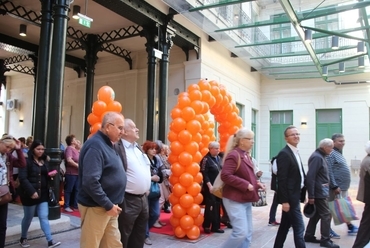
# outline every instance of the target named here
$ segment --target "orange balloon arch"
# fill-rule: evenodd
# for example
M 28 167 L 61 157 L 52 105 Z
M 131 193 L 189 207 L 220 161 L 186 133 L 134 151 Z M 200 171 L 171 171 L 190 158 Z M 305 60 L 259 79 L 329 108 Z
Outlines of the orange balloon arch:
M 200 230 L 199 226 L 203 223 L 203 216 L 199 205 L 203 200 L 200 183 L 203 179 L 199 164 L 201 160 L 208 152 L 208 146 L 209 142 L 217 140 L 214 134 L 215 122 L 209 119 L 210 113 L 214 115 L 216 121 L 220 124 L 218 128 L 220 148 L 224 151 L 229 136 L 235 134 L 238 129 L 242 127 L 242 120 L 239 116 L 239 111 L 232 98 L 224 86 L 215 81 L 210 81 L 203 79 L 196 84 L 193 84 L 188 87 L 187 92 L 183 92 L 178 95 L 178 101 L 176 106 L 172 109 L 171 114 L 172 120 L 167 138 L 171 142 L 170 147 L 171 152 L 168 159 L 171 164 L 171 175 L 169 179 L 173 187 L 169 200 L 172 206 L 172 214 L 170 221 L 176 237 L 181 238 L 186 236 L 190 239 L 197 239 L 200 234 Z
M 114 101 L 115 96 L 115 92 L 114 91 L 111 87 L 107 86 L 103 86 L 98 90 L 97 97 L 98 100 L 94 102 L 92 108 L 92 112 L 88 115 L 87 120 L 90 125 L 90 133 L 89 137 L 98 131 L 101 127 L 101 123 L 106 112 L 119 112 L 119 114 L 122 110 L 122 106 L 118 101 Z

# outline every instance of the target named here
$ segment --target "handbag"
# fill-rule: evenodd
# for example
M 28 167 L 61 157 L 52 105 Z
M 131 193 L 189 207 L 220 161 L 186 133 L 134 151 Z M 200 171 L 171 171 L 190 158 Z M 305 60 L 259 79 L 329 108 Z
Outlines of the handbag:
M 252 206 L 256 207 L 265 206 L 267 205 L 266 196 L 266 191 L 262 189 L 258 189 L 258 193 L 259 199 L 257 202 L 252 202 Z
M 8 203 L 12 201 L 12 196 L 10 192 L 9 186 L 7 185 L 1 185 L 0 188 L 0 205 L 3 205 Z
M 214 182 L 213 187 L 211 193 L 217 197 L 220 198 L 222 198 L 222 194 L 224 185 L 225 185 L 221 178 L 221 171 L 223 170 L 220 170 Z M 236 169 L 234 173 L 239 169 L 241 162 L 241 158 L 239 152 L 238 154 L 238 164 Z
M 148 198 L 151 199 L 159 198 L 160 196 L 160 191 L 159 184 L 156 182 L 151 182 L 150 192 L 149 193 Z
M 329 208 L 333 218 L 335 226 L 343 223 L 347 223 L 353 220 L 358 220 L 358 218 L 356 214 L 351 200 L 349 196 L 345 197 L 341 197 L 337 198 L 333 201 L 328 202 Z
M 52 187 L 49 187 L 49 206 L 56 206 L 58 203 L 58 201 L 57 201 Z

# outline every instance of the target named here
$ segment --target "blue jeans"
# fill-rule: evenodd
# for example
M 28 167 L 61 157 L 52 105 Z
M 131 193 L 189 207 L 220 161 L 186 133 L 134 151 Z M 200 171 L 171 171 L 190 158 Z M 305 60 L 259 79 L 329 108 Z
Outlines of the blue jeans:
M 148 223 L 146 229 L 146 237 L 149 237 L 149 230 L 155 223 L 158 219 L 160 215 L 159 198 L 154 198 L 156 199 L 148 199 L 149 216 Z
M 75 209 L 78 209 L 77 201 L 78 187 L 78 175 L 71 175 L 65 174 L 65 178 L 64 197 L 64 208 L 67 208 L 71 206 Z M 71 201 L 71 196 L 73 193 L 73 203 L 69 201 Z
M 240 203 L 223 197 L 223 203 L 228 213 L 231 224 L 233 227 L 232 232 L 228 239 L 223 243 L 222 248 L 228 248 L 232 247 L 235 248 L 249 248 L 251 242 L 252 236 L 253 227 L 252 222 L 252 203 L 250 202 Z
M 24 214 L 21 225 L 21 237 L 23 238 L 27 238 L 27 233 L 35 213 L 36 210 L 37 212 L 41 228 L 45 235 L 47 241 L 51 241 L 52 237 L 48 218 L 49 210 L 48 202 L 42 202 L 38 204 L 31 206 L 23 206 Z

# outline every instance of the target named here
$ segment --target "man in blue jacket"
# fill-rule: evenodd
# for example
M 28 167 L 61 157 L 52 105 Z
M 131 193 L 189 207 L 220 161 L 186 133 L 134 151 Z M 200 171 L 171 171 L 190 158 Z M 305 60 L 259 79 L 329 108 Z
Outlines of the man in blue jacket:
M 308 161 L 308 170 L 306 180 L 306 185 L 308 193 L 308 203 L 316 205 L 316 212 L 310 219 L 307 226 L 305 236 L 305 242 L 318 243 L 323 247 L 339 248 L 339 246 L 333 243 L 330 239 L 330 230 L 331 214 L 328 206 L 329 186 L 329 176 L 328 169 L 325 157 L 331 153 L 333 149 L 333 141 L 327 138 L 319 141 L 319 146 L 311 156 Z M 319 220 L 321 220 L 321 240 L 317 240 L 315 236 L 316 226 Z
M 118 248 L 122 248 L 121 238 L 118 226 L 118 217 L 122 210 L 118 205 L 123 203 L 126 185 L 126 175 L 123 165 L 119 156 L 113 148 L 113 143 L 119 140 L 124 129 L 124 119 L 121 114 L 114 112 L 109 112 L 104 115 L 101 129 L 89 139 L 85 142 L 80 153 L 79 164 L 79 183 L 78 206 L 81 216 L 81 227 L 80 248 L 97 248 L 101 247 Z

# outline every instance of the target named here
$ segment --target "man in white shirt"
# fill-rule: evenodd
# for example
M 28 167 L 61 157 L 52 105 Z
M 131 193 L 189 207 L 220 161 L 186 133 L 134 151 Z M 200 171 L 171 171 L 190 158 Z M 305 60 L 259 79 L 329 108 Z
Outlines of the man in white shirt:
M 139 130 L 131 119 L 124 119 L 124 132 L 121 137 L 121 140 L 114 145 L 116 150 L 120 157 L 126 170 L 127 180 L 125 198 L 124 202 L 120 205 L 122 212 L 118 219 L 119 225 L 119 229 L 121 233 L 121 240 L 123 247 L 136 248 L 142 248 L 144 245 L 146 229 L 149 215 L 148 209 L 147 194 L 150 188 L 151 181 L 150 162 L 145 154 L 136 142 L 139 138 Z

